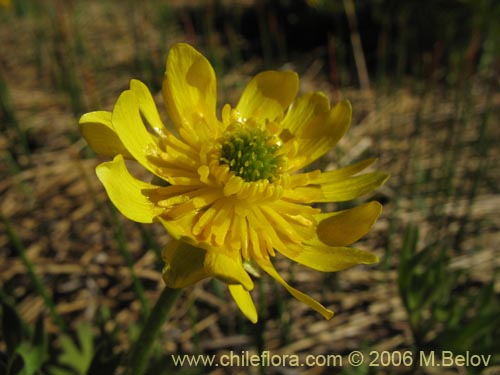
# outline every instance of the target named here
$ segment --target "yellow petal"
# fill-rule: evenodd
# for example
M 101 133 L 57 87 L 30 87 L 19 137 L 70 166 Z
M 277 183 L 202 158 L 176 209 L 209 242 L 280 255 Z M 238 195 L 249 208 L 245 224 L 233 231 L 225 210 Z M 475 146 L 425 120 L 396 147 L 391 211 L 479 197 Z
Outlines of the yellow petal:
M 346 246 L 355 242 L 367 233 L 374 224 L 382 211 L 382 206 L 380 203 L 373 201 L 348 210 L 340 211 L 328 214 L 322 214 L 315 216 L 319 223 L 317 227 L 317 236 L 323 243 L 329 246 Z
M 171 49 L 167 57 L 165 77 L 163 83 L 163 94 L 166 107 L 169 115 L 176 127 L 180 128 L 184 126 L 193 126 L 199 123 L 200 119 L 204 119 L 207 125 L 212 125 L 216 123 L 216 78 L 214 70 L 208 60 L 201 54 L 188 44 L 179 43 L 174 45 Z
M 113 157 L 118 154 L 122 154 L 127 158 L 133 158 L 123 144 L 115 132 L 112 125 L 111 119 L 112 115 L 111 112 L 103 111 L 96 111 L 82 115 L 79 121 L 80 132 L 94 152 L 101 155 Z
M 252 280 L 244 268 L 241 259 L 237 259 L 218 251 L 212 249 L 207 251 L 207 254 L 205 258 L 205 271 L 213 277 L 217 277 L 222 281 L 228 284 L 240 284 L 247 290 L 252 290 L 254 286 Z
M 126 90 L 119 97 L 115 105 L 112 116 L 112 121 L 114 129 L 116 133 L 125 147 L 133 156 L 137 161 L 151 172 L 162 178 L 157 169 L 148 158 L 148 156 L 160 152 L 158 145 L 158 139 L 148 132 L 141 117 L 138 100 L 135 94 L 130 90 Z
M 139 108 L 141 113 L 144 117 L 153 130 L 154 130 L 159 134 L 164 134 L 168 132 L 160 118 L 156 105 L 151 94 L 149 90 L 145 84 L 138 80 L 133 79 L 130 83 L 130 88 L 136 97 L 138 102 Z
M 191 214 L 184 215 L 178 219 L 174 220 L 167 220 L 160 216 L 155 219 L 162 224 L 165 228 L 171 237 L 180 240 L 186 241 L 192 243 L 196 242 L 193 236 L 191 228 L 195 225 L 197 212 L 194 210 Z M 200 245 L 200 247 L 206 248 L 204 247 Z
M 167 286 L 173 288 L 183 288 L 191 285 L 209 276 L 204 269 L 204 262 L 206 251 L 202 249 L 192 246 L 184 242 L 176 240 L 172 240 L 162 253 L 163 259 L 166 263 L 162 273 L 163 278 Z
M 318 312 L 326 319 L 331 319 L 333 315 L 332 311 L 326 308 L 318 302 L 309 296 L 305 294 L 290 286 L 279 274 L 274 267 L 270 261 L 262 260 L 258 260 L 257 262 L 262 269 L 282 285 L 286 288 L 289 293 L 302 302 L 306 304 Z
M 319 271 L 326 272 L 335 272 L 360 264 L 373 264 L 379 261 L 377 256 L 368 252 L 358 249 L 342 247 L 313 246 L 305 245 L 299 250 L 285 249 L 284 251 L 280 250 L 282 254 L 298 263 Z
M 293 170 L 297 170 L 313 162 L 334 147 L 350 126 L 352 110 L 349 102 L 345 100 L 338 103 L 331 109 L 329 100 L 322 92 L 316 92 L 301 96 L 294 102 L 283 121 L 283 127 L 288 130 L 295 136 L 298 143 L 298 148 L 296 154 L 299 160 L 291 163 Z
M 289 130 L 291 134 L 296 135 L 301 133 L 303 125 L 307 124 L 316 116 L 327 113 L 330 108 L 329 99 L 322 92 L 317 92 L 315 93 L 309 93 L 300 96 L 295 99 L 282 122 L 282 127 Z
M 282 116 L 295 97 L 298 91 L 299 79 L 297 74 L 293 72 L 265 71 L 255 76 L 248 84 L 244 90 L 235 111 L 244 119 L 252 118 L 260 120 L 268 119 L 273 120 L 280 116 Z
M 241 311 L 252 323 L 256 323 L 258 319 L 258 315 L 250 293 L 246 290 L 239 284 L 229 284 L 228 287 L 231 294 L 237 305 Z
M 389 177 L 387 174 L 379 172 L 374 172 L 352 177 L 342 180 L 321 185 L 321 190 L 324 196 L 323 200 L 316 200 L 316 202 L 338 202 L 351 200 L 368 193 L 385 183 L 385 182 Z
M 109 197 L 113 203 L 122 214 L 133 221 L 144 223 L 152 223 L 154 218 L 162 213 L 163 209 L 156 206 L 152 203 L 148 197 L 148 192 L 157 189 L 157 186 L 138 180 L 131 176 L 127 169 L 122 155 L 118 154 L 112 161 L 103 163 L 97 166 L 96 171 L 98 177 L 103 184 Z
M 354 175 L 360 172 L 365 169 L 372 164 L 378 159 L 375 158 L 369 158 L 354 164 L 335 170 L 323 172 L 316 177 L 310 179 L 309 184 L 323 184 L 337 181 L 345 179 Z
M 290 200 L 303 203 L 324 202 L 338 202 L 353 199 L 369 192 L 384 183 L 390 176 L 382 173 L 371 173 L 354 177 L 350 177 L 365 169 L 377 159 L 373 158 L 369 158 L 355 164 L 336 170 L 319 173 L 317 176 L 309 176 L 309 174 L 303 174 L 293 175 L 298 178 L 294 182 L 300 186 L 285 190 L 283 197 Z

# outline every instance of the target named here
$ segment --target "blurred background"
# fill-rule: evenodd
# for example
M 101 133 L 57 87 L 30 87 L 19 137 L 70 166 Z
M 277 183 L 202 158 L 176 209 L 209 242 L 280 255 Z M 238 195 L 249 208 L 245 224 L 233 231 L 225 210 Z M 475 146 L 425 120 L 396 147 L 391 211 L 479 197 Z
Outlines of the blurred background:
M 334 102 L 347 97 L 354 107 L 351 129 L 334 150 L 312 167 L 335 168 L 369 157 L 378 157 L 375 168 L 392 174 L 390 181 L 371 196 L 334 207 L 339 210 L 373 198 L 384 204 L 384 212 L 372 231 L 355 246 L 371 250 L 381 258 L 380 265 L 356 267 L 336 274 L 321 274 L 277 257 L 275 265 L 290 283 L 318 299 L 337 314 L 327 322 L 267 277 L 259 278 L 253 295 L 259 310 L 259 324 L 253 325 L 240 314 L 224 286 L 215 280 L 201 282 L 185 291 L 159 338 L 147 374 L 406 374 L 500 374 L 500 235 L 499 152 L 500 2 L 493 0 L 307 0 L 194 0 L 180 1 L 15 0 L 0 2 L 0 299 L 1 305 L 0 374 L 122 374 L 124 359 L 162 287 L 160 253 L 169 238 L 159 225 L 140 225 L 124 219 L 111 204 L 93 171 L 99 161 L 80 136 L 77 124 L 82 113 L 95 110 L 109 110 L 133 77 L 146 83 L 157 101 L 163 120 L 167 120 L 160 93 L 166 55 L 173 42 L 190 42 L 212 62 L 217 74 L 219 109 L 225 103 L 236 103 L 245 84 L 257 72 L 268 69 L 296 70 L 301 78 L 301 92 L 324 91 Z M 401 352 L 438 351 L 492 355 L 489 366 L 452 367 L 396 366 L 394 362 L 379 366 L 305 367 L 229 368 L 202 366 L 174 368 L 170 354 L 262 353 L 265 349 L 274 354 L 321 355 L 347 355 L 351 350 Z

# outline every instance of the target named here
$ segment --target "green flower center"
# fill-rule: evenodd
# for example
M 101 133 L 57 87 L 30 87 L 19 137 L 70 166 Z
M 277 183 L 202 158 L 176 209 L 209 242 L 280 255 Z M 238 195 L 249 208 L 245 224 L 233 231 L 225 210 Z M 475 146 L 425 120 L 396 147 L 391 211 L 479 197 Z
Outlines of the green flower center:
M 276 178 L 281 168 L 281 157 L 275 153 L 280 147 L 267 132 L 257 128 L 244 127 L 228 134 L 222 144 L 219 163 L 229 165 L 230 170 L 247 182 L 256 181 L 266 179 L 271 183 Z

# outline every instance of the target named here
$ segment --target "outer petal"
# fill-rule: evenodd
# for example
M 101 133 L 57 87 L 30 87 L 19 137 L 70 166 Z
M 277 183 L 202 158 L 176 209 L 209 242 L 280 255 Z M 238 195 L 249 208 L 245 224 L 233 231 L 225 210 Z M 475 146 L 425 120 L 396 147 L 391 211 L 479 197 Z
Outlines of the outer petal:
M 118 154 L 121 154 L 128 158 L 133 158 L 123 144 L 115 132 L 112 125 L 111 119 L 112 115 L 111 112 L 103 111 L 97 111 L 84 114 L 79 121 L 80 132 L 92 149 L 98 154 L 106 156 L 114 156 Z
M 164 260 L 166 264 L 162 273 L 163 278 L 167 286 L 173 288 L 181 288 L 189 286 L 209 276 L 204 267 L 204 262 L 206 251 L 202 249 L 192 246 L 184 242 L 176 240 L 172 240 L 170 244 L 165 248 L 162 254 Z
M 160 216 L 156 218 L 166 229 L 170 235 L 176 239 L 186 241 L 189 243 L 194 243 L 193 235 L 191 229 L 194 226 L 196 214 L 195 209 L 191 213 L 183 216 L 177 220 L 167 220 Z
M 206 255 L 204 264 L 206 272 L 213 277 L 216 277 L 228 284 L 240 284 L 245 290 L 252 290 L 254 286 L 252 280 L 244 268 L 241 259 L 236 259 L 226 254 L 212 250 L 208 250 Z
M 267 119 L 273 120 L 282 115 L 294 99 L 298 91 L 299 80 L 298 75 L 294 72 L 267 71 L 256 75 L 248 84 L 244 90 L 236 108 L 237 112 L 243 119 L 252 118 L 263 120 Z
M 113 161 L 103 163 L 97 166 L 96 171 L 98 177 L 103 184 L 110 198 L 113 203 L 123 215 L 132 220 L 143 223 L 152 223 L 154 218 L 158 215 L 162 213 L 163 209 L 154 205 L 149 199 L 147 195 L 148 191 L 158 188 L 157 186 L 138 180 L 131 176 L 127 169 L 122 155 L 118 154 Z
M 246 290 L 239 284 L 229 284 L 228 287 L 231 294 L 236 303 L 242 312 L 252 323 L 256 323 L 258 319 L 258 315 L 250 293 Z
M 350 126 L 352 111 L 350 103 L 345 100 L 338 103 L 331 109 L 329 100 L 321 91 L 300 96 L 294 103 L 288 112 L 282 124 L 284 129 L 288 129 L 296 138 L 298 143 L 296 154 L 298 159 L 291 163 L 292 170 L 297 170 L 319 158 L 334 147 Z
M 369 158 L 356 163 L 339 169 L 323 172 L 317 177 L 313 178 L 309 183 L 316 184 L 323 184 L 331 182 L 343 180 L 356 174 L 367 168 L 377 160 L 376 158 Z
M 158 145 L 158 139 L 148 132 L 142 119 L 138 100 L 135 94 L 130 90 L 126 90 L 119 97 L 113 111 L 112 117 L 112 121 L 115 131 L 123 144 L 138 162 L 154 174 L 158 175 L 156 168 L 150 161 L 147 156 L 159 152 Z
M 323 200 L 317 200 L 317 202 L 338 202 L 351 200 L 361 196 L 370 192 L 376 188 L 384 184 L 389 177 L 387 174 L 379 172 L 375 172 L 371 173 L 368 173 L 348 178 L 344 180 L 336 181 L 329 183 L 321 184 L 321 190 L 324 196 Z
M 316 270 L 324 272 L 335 272 L 360 264 L 373 264 L 378 262 L 379 260 L 377 256 L 363 250 L 344 247 L 310 246 L 306 245 L 295 251 L 287 248 L 283 251 L 280 250 L 281 253 L 296 262 Z
M 309 296 L 305 294 L 290 286 L 279 274 L 271 263 L 270 261 L 263 260 L 259 260 L 258 263 L 261 268 L 272 277 L 287 289 L 289 293 L 302 302 L 306 304 L 321 314 L 326 319 L 331 319 L 333 315 L 332 311 L 326 308 L 318 302 Z
M 382 211 L 382 205 L 374 201 L 350 209 L 329 214 L 322 214 L 315 216 L 319 223 L 317 227 L 317 235 L 320 241 L 329 246 L 347 246 L 357 241 L 367 233 L 374 224 Z
M 308 181 L 309 185 L 285 190 L 283 197 L 294 202 L 306 203 L 321 202 L 339 202 L 351 200 L 359 197 L 370 192 L 384 183 L 390 176 L 379 172 L 374 172 L 352 177 L 338 181 L 318 183 L 316 179 L 313 178 Z
M 159 134 L 164 134 L 168 132 L 160 118 L 156 105 L 151 94 L 149 90 L 145 84 L 138 80 L 133 79 L 130 83 L 130 89 L 135 95 L 137 99 L 139 107 L 141 113 L 152 128 Z
M 183 43 L 173 45 L 167 57 L 165 77 L 163 83 L 163 94 L 166 107 L 169 115 L 177 128 L 188 126 L 192 126 L 199 123 L 200 119 L 205 119 L 208 125 L 216 124 L 216 79 L 214 70 L 208 60 L 191 46 Z

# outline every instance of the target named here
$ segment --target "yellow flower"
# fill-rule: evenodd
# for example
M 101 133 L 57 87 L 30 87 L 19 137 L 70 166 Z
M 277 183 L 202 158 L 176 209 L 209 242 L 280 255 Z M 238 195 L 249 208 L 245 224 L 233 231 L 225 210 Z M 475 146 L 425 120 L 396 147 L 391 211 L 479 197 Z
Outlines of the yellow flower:
M 377 172 L 358 174 L 375 160 L 371 159 L 337 170 L 301 172 L 302 168 L 322 156 L 333 147 L 348 129 L 351 119 L 351 107 L 348 101 L 341 101 L 331 109 L 328 97 L 318 91 L 297 97 L 299 79 L 295 72 L 268 71 L 258 74 L 248 83 L 235 109 L 227 104 L 223 107 L 220 120 L 216 114 L 216 80 L 213 68 L 204 56 L 187 44 L 175 44 L 168 55 L 162 91 L 167 112 L 176 130 L 168 130 L 162 122 L 150 93 L 144 84 L 136 80 L 131 80 L 130 89 L 121 94 L 112 113 L 102 111 L 87 113 L 80 120 L 81 132 L 89 144 L 97 153 L 114 157 L 113 161 L 101 163 L 96 170 L 112 202 L 129 219 L 143 223 L 161 222 L 174 239 L 164 252 L 165 267 L 163 277 L 168 287 L 181 288 L 208 277 L 215 277 L 225 282 L 241 311 L 253 322 L 257 322 L 257 313 L 250 294 L 254 284 L 250 276 L 259 268 L 273 277 L 294 296 L 329 319 L 333 313 L 311 297 L 290 286 L 277 272 L 271 261 L 277 252 L 301 264 L 320 271 L 333 272 L 358 264 L 371 264 L 379 261 L 376 256 L 368 252 L 347 247 L 367 233 L 381 212 L 381 205 L 375 201 L 341 212 L 322 213 L 320 209 L 312 207 L 312 203 L 348 201 L 367 193 L 384 183 L 388 176 Z M 126 167 L 124 158 L 135 159 L 155 176 L 151 184 L 132 177 Z

